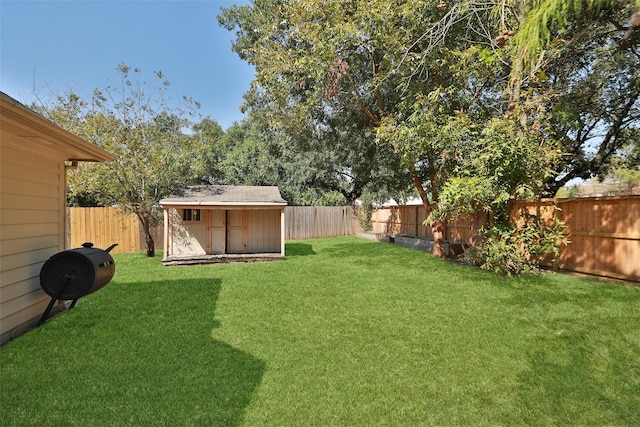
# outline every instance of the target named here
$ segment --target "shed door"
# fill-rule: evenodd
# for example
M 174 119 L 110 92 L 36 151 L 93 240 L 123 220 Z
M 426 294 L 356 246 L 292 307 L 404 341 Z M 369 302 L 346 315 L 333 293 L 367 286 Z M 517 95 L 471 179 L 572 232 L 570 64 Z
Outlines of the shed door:
M 227 253 L 233 254 L 246 253 L 248 252 L 247 232 L 247 211 L 243 210 L 229 210 L 227 213 Z
M 226 236 L 226 210 L 209 210 L 209 232 L 208 253 L 213 254 L 225 254 Z

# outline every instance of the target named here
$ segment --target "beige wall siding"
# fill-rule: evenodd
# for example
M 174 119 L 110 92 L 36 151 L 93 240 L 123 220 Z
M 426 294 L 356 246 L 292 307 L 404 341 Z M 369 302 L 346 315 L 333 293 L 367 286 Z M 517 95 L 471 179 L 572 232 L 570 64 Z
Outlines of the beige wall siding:
M 280 209 L 247 211 L 247 231 L 248 253 L 278 253 L 281 251 L 280 238 Z
M 227 253 L 234 254 L 240 254 L 248 252 L 247 218 L 247 212 L 244 210 L 229 210 L 227 213 Z
M 282 248 L 281 235 L 281 209 L 211 209 L 201 208 L 201 222 L 183 222 L 181 218 L 182 208 L 166 208 L 168 242 L 165 246 L 166 250 L 165 257 L 176 256 L 194 256 L 210 254 L 280 253 Z
M 175 256 L 192 255 L 204 255 L 206 252 L 206 226 L 204 222 L 204 216 L 201 217 L 203 221 L 197 222 L 183 223 L 181 215 L 183 209 L 168 209 L 169 220 L 171 224 L 169 237 L 170 253 Z
M 0 155 L 0 173 L 1 177 L 0 200 L 0 332 L 3 342 L 10 338 L 13 330 L 24 323 L 40 318 L 50 298 L 40 288 L 39 273 L 42 266 L 49 257 L 58 252 L 64 250 L 65 192 L 65 172 L 63 159 L 34 154 L 33 150 L 28 151 L 12 140 L 7 134 L 3 134 Z

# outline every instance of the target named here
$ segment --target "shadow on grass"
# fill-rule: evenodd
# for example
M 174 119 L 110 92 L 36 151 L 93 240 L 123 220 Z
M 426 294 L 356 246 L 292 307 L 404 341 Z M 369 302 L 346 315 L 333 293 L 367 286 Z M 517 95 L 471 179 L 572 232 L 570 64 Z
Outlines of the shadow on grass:
M 231 426 L 240 424 L 254 391 L 261 381 L 265 368 L 265 363 L 249 354 L 212 338 L 212 329 L 217 327 L 214 312 L 221 286 L 220 279 L 189 279 L 131 284 L 111 284 L 108 291 L 95 293 L 64 315 L 2 349 L 3 398 L 2 425 L 186 425 Z
M 303 243 L 294 243 L 285 243 L 285 255 L 288 257 L 303 256 L 316 255 L 316 253 L 313 249 L 312 245 Z

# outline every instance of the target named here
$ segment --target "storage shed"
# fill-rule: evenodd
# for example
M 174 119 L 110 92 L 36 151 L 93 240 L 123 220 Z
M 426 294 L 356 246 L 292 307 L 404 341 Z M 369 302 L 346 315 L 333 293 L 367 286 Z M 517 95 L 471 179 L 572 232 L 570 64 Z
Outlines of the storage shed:
M 164 265 L 230 262 L 246 262 L 285 259 L 284 209 L 287 204 L 276 186 L 239 186 L 201 185 L 182 188 L 171 196 L 160 201 L 164 211 Z
M 0 92 L 0 343 L 4 343 L 35 325 L 45 310 L 50 298 L 40 287 L 39 274 L 43 265 L 51 256 L 68 248 L 66 229 L 66 170 L 75 167 L 79 161 L 106 161 L 115 159 L 112 155 L 96 146 L 62 129 L 4 93 Z M 58 304 L 58 311 L 64 306 Z

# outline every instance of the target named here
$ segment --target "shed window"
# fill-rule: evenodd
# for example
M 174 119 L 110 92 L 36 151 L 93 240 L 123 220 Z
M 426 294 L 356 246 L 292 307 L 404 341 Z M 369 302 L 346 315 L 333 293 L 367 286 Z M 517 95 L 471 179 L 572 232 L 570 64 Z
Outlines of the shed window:
M 201 210 L 199 209 L 183 209 L 183 215 L 182 217 L 184 222 L 199 222 L 201 219 Z

